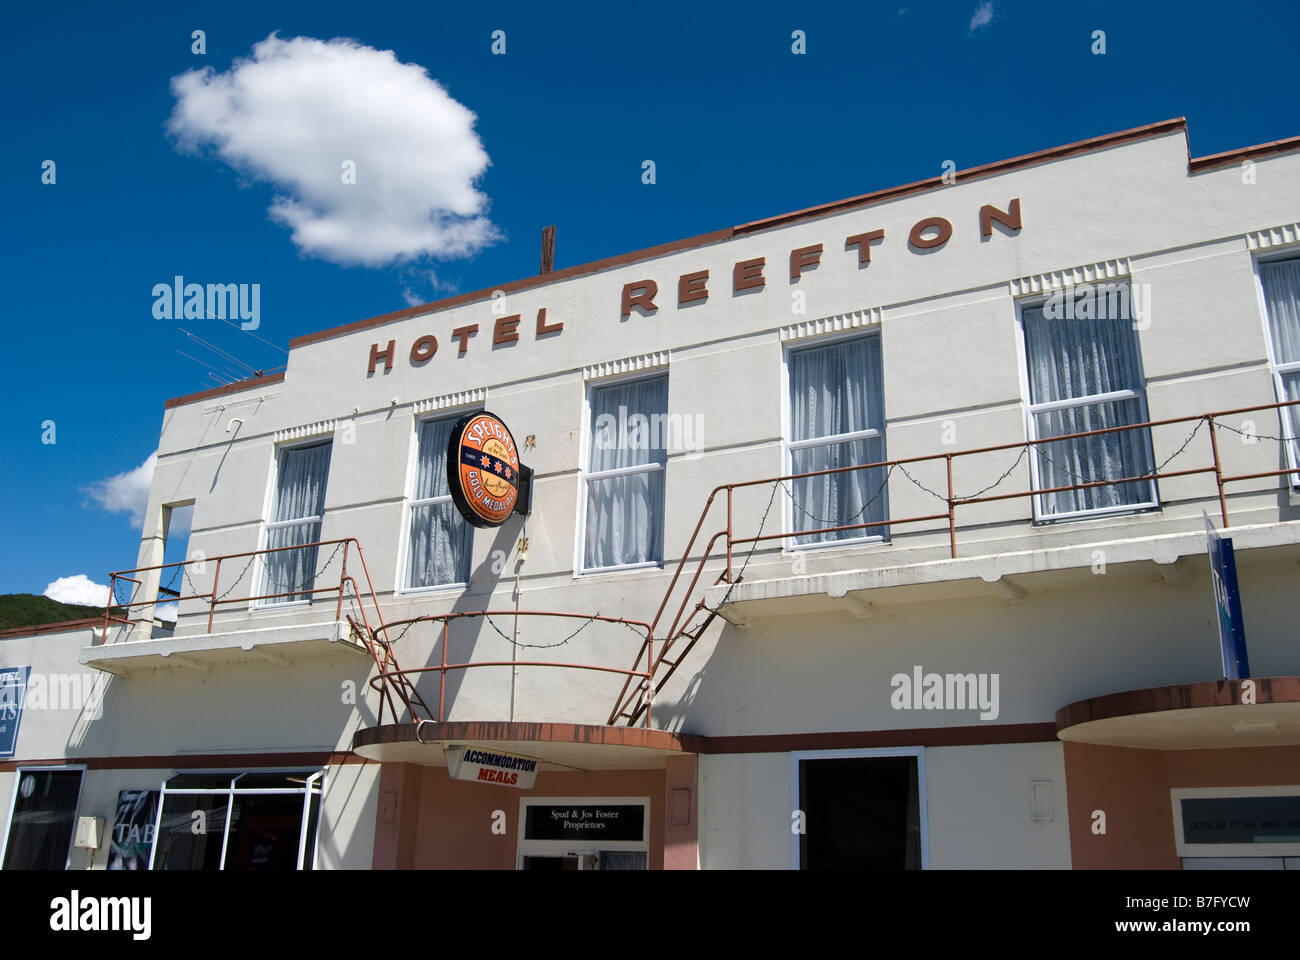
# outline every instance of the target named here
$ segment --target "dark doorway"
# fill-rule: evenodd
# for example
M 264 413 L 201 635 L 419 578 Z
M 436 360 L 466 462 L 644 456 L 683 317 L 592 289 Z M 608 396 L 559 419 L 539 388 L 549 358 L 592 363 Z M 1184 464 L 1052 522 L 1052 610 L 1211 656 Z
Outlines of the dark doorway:
M 799 837 L 800 869 L 861 869 L 892 870 L 921 869 L 921 855 L 917 760 L 916 756 L 809 759 L 799 760 L 799 803 L 804 815 L 804 831 Z

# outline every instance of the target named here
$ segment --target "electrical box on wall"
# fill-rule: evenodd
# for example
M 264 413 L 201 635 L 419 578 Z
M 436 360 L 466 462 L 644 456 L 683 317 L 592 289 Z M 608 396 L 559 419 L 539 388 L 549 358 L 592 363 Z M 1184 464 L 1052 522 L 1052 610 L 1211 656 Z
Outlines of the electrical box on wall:
M 1053 781 L 1044 779 L 1036 779 L 1029 782 L 1030 794 L 1031 820 L 1035 822 L 1053 822 L 1055 814 Z
M 99 817 L 85 816 L 77 818 L 74 844 L 76 848 L 95 850 L 99 849 L 103 833 L 104 819 Z

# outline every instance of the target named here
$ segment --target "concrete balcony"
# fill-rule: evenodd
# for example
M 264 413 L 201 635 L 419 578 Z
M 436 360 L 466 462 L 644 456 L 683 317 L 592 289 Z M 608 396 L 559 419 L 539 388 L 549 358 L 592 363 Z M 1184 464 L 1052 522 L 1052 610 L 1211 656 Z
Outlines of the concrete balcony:
M 369 650 L 343 621 L 333 621 L 322 624 L 299 625 L 181 637 L 129 640 L 86 647 L 80 654 L 80 663 L 114 674 L 123 675 L 139 670 L 174 669 L 206 672 L 212 669 L 253 660 L 290 667 L 310 657 L 370 658 Z

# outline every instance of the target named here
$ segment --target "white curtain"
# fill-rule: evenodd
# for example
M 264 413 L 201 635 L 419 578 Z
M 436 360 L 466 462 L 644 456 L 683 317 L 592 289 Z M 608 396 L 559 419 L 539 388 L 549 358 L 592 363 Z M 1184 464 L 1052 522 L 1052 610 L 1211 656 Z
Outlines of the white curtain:
M 883 436 L 791 449 L 791 472 L 795 474 L 880 461 L 885 458 L 883 402 L 879 337 L 871 337 L 789 353 L 791 442 L 873 429 L 880 430 Z M 882 467 L 791 480 L 794 531 L 885 520 L 887 513 L 886 469 Z M 795 543 L 815 543 L 874 536 L 888 537 L 887 527 L 881 526 L 798 537 Z
M 667 447 L 667 377 L 654 378 L 592 389 L 589 474 L 587 497 L 584 560 L 585 569 L 663 560 L 664 484 Z M 598 476 L 599 472 L 651 464 L 661 465 L 656 469 L 603 478 Z
M 276 500 L 271 520 L 277 523 L 322 515 L 332 445 L 326 444 L 285 449 L 280 454 Z M 314 585 L 318 548 L 313 546 L 298 550 L 285 550 L 265 555 L 267 574 L 264 594 L 277 594 L 300 590 L 310 591 Z M 322 525 L 316 520 L 275 527 L 268 531 L 267 549 L 318 542 Z M 266 601 L 271 603 L 310 598 L 309 592 L 279 597 Z
M 411 511 L 408 586 L 416 587 L 468 582 L 473 529 L 460 515 L 451 501 L 412 506 Z M 417 470 L 412 499 L 417 501 L 450 495 L 446 474 L 447 443 L 456 418 L 426 421 L 420 426 Z
M 1143 384 L 1138 342 L 1131 319 L 1048 319 L 1040 306 L 1023 310 L 1031 402 L 1036 404 L 1125 390 L 1143 391 Z M 1150 432 L 1145 428 L 1034 446 L 1040 489 L 1140 475 L 1154 470 Z M 1135 398 L 1085 404 L 1033 415 L 1038 439 L 1115 427 L 1143 421 L 1142 402 Z M 1050 515 L 1154 501 L 1154 481 L 1141 481 L 1040 495 L 1040 513 Z
M 1276 363 L 1280 365 L 1300 362 L 1300 259 L 1260 263 L 1260 271 L 1266 302 L 1270 334 Z M 1282 395 L 1278 401 L 1300 401 L 1300 368 L 1280 373 Z M 1282 409 L 1281 421 L 1286 437 L 1300 437 L 1300 406 Z M 1292 455 L 1295 462 L 1300 464 L 1300 442 L 1292 442 Z M 1292 475 L 1292 484 L 1300 484 L 1300 475 Z

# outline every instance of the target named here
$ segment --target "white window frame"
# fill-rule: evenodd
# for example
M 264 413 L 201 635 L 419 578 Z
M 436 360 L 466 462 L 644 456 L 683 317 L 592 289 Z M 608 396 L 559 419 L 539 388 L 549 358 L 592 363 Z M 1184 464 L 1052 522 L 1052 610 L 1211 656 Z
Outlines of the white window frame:
M 671 388 L 668 368 L 664 366 L 651 371 L 589 379 L 584 382 L 584 396 L 582 408 L 583 428 L 579 454 L 577 528 L 574 562 L 574 578 L 629 571 L 663 568 L 667 551 L 667 499 L 666 464 L 651 463 L 596 472 L 590 471 L 590 456 L 593 430 L 592 417 L 592 395 L 594 390 L 606 387 L 662 378 L 669 381 L 669 392 Z M 662 530 L 662 550 L 660 559 L 631 563 L 587 568 L 585 564 L 585 537 L 590 481 L 651 472 L 661 470 L 665 473 L 664 491 L 659 520 Z
M 1261 265 L 1265 263 L 1290 260 L 1300 261 L 1300 246 L 1292 246 L 1261 256 L 1254 256 L 1252 266 L 1267 356 L 1274 385 L 1276 402 L 1282 402 L 1286 396 L 1283 380 L 1283 375 L 1300 373 L 1300 361 L 1282 363 L 1278 360 L 1269 323 L 1269 312 L 1261 275 Z M 1284 443 L 1287 469 L 1295 469 L 1300 466 L 1300 438 L 1290 443 Z M 1300 492 L 1300 473 L 1279 478 L 1285 482 L 1292 493 Z M 1280 407 L 1277 411 L 1280 436 L 1286 437 L 1286 422 L 1282 415 L 1283 411 Z M 1300 405 L 1291 408 L 1294 418 L 1300 418 Z
M 1194 858 L 1203 857 L 1300 857 L 1300 842 L 1252 843 L 1248 844 L 1188 843 L 1184 840 L 1181 800 L 1187 798 L 1220 798 L 1225 799 L 1300 795 L 1300 784 L 1289 785 L 1201 787 L 1185 788 L 1170 788 L 1170 801 L 1172 806 L 1176 851 L 1180 857 Z
M 287 450 L 327 445 L 331 446 L 330 469 L 331 474 L 334 466 L 333 453 L 334 437 L 332 432 L 297 441 L 278 444 L 273 447 L 267 493 L 264 505 L 262 527 L 259 539 L 259 551 L 266 550 L 271 530 L 317 522 L 322 524 L 321 534 L 323 535 L 323 512 L 319 515 L 285 521 L 271 521 L 271 517 L 278 497 L 278 481 L 281 469 L 281 455 Z M 313 597 L 301 600 L 278 599 L 274 600 L 255 600 L 250 602 L 249 610 L 281 609 L 311 606 Z M 267 585 L 267 555 L 259 552 L 253 565 L 256 589 L 254 595 L 260 594 Z M 325 485 L 328 490 L 328 474 Z
M 474 527 L 464 520 L 470 528 L 470 552 L 468 577 L 463 581 L 414 587 L 409 582 L 409 553 L 411 545 L 411 516 L 416 507 L 454 502 L 450 492 L 436 497 L 416 499 L 414 493 L 420 457 L 420 434 L 424 424 L 432 421 L 453 420 L 485 409 L 481 402 L 427 412 L 413 417 L 412 433 L 409 439 L 407 473 L 404 495 L 403 524 L 394 583 L 398 585 L 397 595 L 417 595 L 463 591 L 469 586 L 473 571 Z
M 1119 400 L 1135 399 L 1139 402 L 1141 423 L 1150 420 L 1147 402 L 1147 389 L 1140 336 L 1137 346 L 1141 387 L 1137 389 L 1120 390 L 1057 401 L 1032 402 L 1032 392 L 1029 379 L 1029 362 L 1023 310 L 1041 307 L 1050 299 L 1050 294 L 1015 299 L 1017 353 L 1025 415 L 1026 438 L 1030 441 L 1039 441 L 1036 414 Z M 1042 493 L 1031 496 L 1033 523 L 1046 525 L 1064 521 L 1093 519 L 1116 515 L 1125 515 L 1161 509 L 1157 482 L 1154 478 L 1148 481 L 1154 498 L 1145 502 L 1050 514 L 1042 512 Z M 1031 443 L 1028 455 L 1031 489 L 1040 489 L 1040 477 L 1037 448 L 1043 444 Z M 1075 288 L 1066 286 L 1064 295 L 1073 297 Z M 1154 467 L 1154 440 L 1152 436 L 1151 443 Z M 1133 329 L 1135 337 L 1140 332 Z
M 878 438 L 882 439 L 884 458 L 888 460 L 888 444 L 884 436 L 889 424 L 882 411 L 885 430 L 871 428 L 847 433 L 792 441 L 790 355 L 799 351 L 837 345 L 873 337 L 881 339 L 881 330 L 867 331 L 855 330 L 846 334 L 802 339 L 785 344 L 782 353 L 782 399 L 781 426 L 783 475 L 793 475 L 793 451 L 844 442 Z M 782 540 L 782 554 L 791 556 L 810 550 L 823 550 L 872 544 L 890 544 L 891 537 L 877 533 L 869 533 L 864 529 L 859 536 L 811 543 L 798 543 L 795 527 L 795 510 L 792 496 L 784 495 L 783 518 L 785 532 L 792 535 Z M 885 519 L 889 520 L 889 494 L 887 483 L 883 494 L 885 505 Z M 880 344 L 882 389 L 883 400 L 883 339 Z
M 19 789 L 24 773 L 77 770 L 81 773 L 76 801 L 73 810 L 73 829 L 70 833 L 68 850 L 66 854 L 63 869 L 69 869 L 71 854 L 76 840 L 76 820 L 80 807 L 80 799 L 85 786 L 87 766 L 83 764 L 31 764 L 18 766 L 16 770 L 9 809 L 4 832 L 0 839 L 0 869 L 3 869 L 9 840 L 11 834 Z
M 318 869 L 319 840 L 324 816 L 324 796 L 327 783 L 326 768 L 308 767 L 304 768 L 234 768 L 211 770 L 174 770 L 161 780 L 155 816 L 154 842 L 151 847 L 147 870 L 154 872 L 166 796 L 224 795 L 228 798 L 223 828 L 223 840 L 218 870 L 224 872 L 228 850 L 229 830 L 235 795 L 291 795 L 302 793 L 304 798 L 298 845 L 297 871 L 303 871 L 306 855 L 306 832 L 312 796 L 320 800 L 311 856 L 313 870 Z M 239 788 L 236 781 L 248 774 L 306 774 L 303 788 Z M 167 781 L 181 774 L 187 775 L 230 776 L 230 783 L 225 787 L 167 789 Z
M 790 810 L 802 812 L 799 777 L 799 762 L 807 760 L 915 757 L 917 761 L 918 816 L 920 829 L 920 848 L 921 870 L 930 870 L 925 755 L 925 747 L 887 747 L 883 748 L 855 748 L 795 751 L 790 752 Z M 791 830 L 791 870 L 801 870 L 800 843 L 800 834 Z
M 616 852 L 644 852 L 646 856 L 647 870 L 651 869 L 650 856 L 650 837 L 652 806 L 650 797 L 561 797 L 557 798 L 528 796 L 520 798 L 518 812 L 516 870 L 522 870 L 526 856 L 543 857 L 596 854 L 601 851 Z M 643 806 L 643 826 L 641 841 L 525 840 L 526 812 L 528 806 L 614 806 Z

